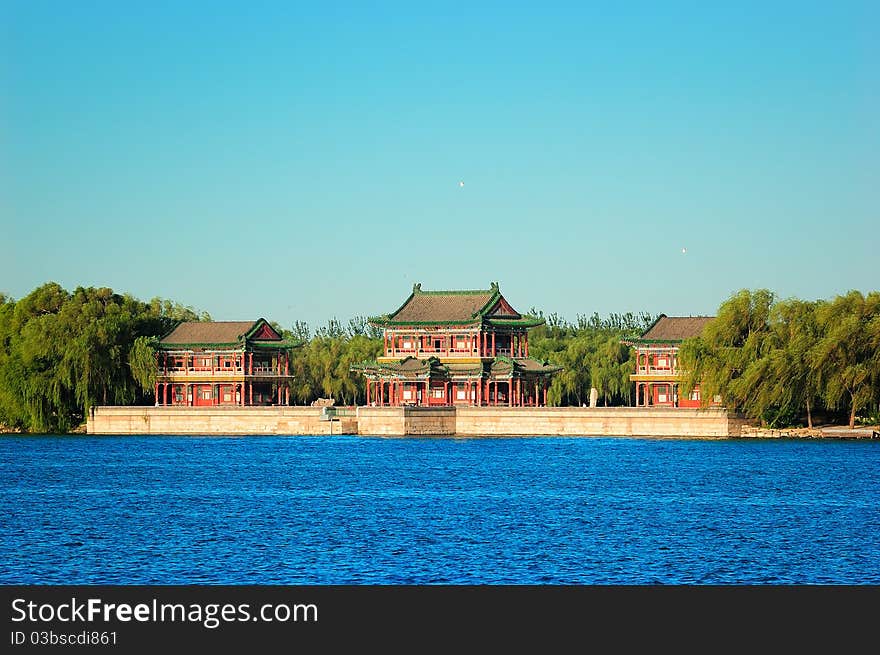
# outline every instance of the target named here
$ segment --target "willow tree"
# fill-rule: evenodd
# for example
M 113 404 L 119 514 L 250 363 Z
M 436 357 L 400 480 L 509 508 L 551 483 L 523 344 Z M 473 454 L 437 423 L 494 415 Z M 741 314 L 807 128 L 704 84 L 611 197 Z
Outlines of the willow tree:
M 630 392 L 632 385 L 630 378 L 635 366 L 632 357 L 632 349 L 621 342 L 620 338 L 613 336 L 607 336 L 600 340 L 590 359 L 589 367 L 591 384 L 603 399 L 606 407 L 614 400 L 621 400 L 628 405 L 630 401 Z
M 765 356 L 767 370 L 763 381 L 764 397 L 767 403 L 774 403 L 783 408 L 805 408 L 808 427 L 813 428 L 812 411 L 820 394 L 820 378 L 813 350 L 822 337 L 822 329 L 817 319 L 817 311 L 823 305 L 821 301 L 813 302 L 791 299 L 779 303 L 774 307 L 771 319 L 772 326 L 771 349 Z
M 707 324 L 700 336 L 685 340 L 680 347 L 679 358 L 681 369 L 685 372 L 682 384 L 685 392 L 690 392 L 696 385 L 700 386 L 703 406 L 707 406 L 711 398 L 720 395 L 729 408 L 753 415 L 761 389 L 764 364 L 759 362 L 768 349 L 767 340 L 771 333 L 770 317 L 775 295 L 767 289 L 755 290 L 742 290 L 732 296 L 720 306 L 715 319 Z
M 142 391 L 147 392 L 154 390 L 156 381 L 158 378 L 157 353 L 158 339 L 153 336 L 140 336 L 135 339 L 129 352 L 128 362 L 132 377 Z
M 852 291 L 817 308 L 817 321 L 824 335 L 812 351 L 819 383 L 826 403 L 831 407 L 847 406 L 849 410 L 849 427 L 854 428 L 857 412 L 880 398 L 880 307 L 880 292 L 872 292 L 865 296 L 858 291 Z
M 131 367 L 133 346 L 140 337 L 149 337 L 163 334 L 177 321 L 168 314 L 188 318 L 199 314 L 168 301 L 142 302 L 128 295 L 117 294 L 108 288 L 80 287 L 69 293 L 56 283 L 47 283 L 16 302 L 4 301 L 0 306 L 0 422 L 34 432 L 67 431 L 81 422 L 89 406 L 96 404 L 129 404 L 143 400 L 142 381 L 135 379 Z

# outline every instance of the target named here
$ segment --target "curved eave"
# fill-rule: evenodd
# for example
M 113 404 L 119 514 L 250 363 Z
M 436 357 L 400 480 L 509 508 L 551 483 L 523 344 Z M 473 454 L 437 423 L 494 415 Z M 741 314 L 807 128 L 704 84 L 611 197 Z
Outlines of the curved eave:
M 157 346 L 157 350 L 169 351 L 180 350 L 192 350 L 196 349 L 203 350 L 211 349 L 215 350 L 220 349 L 243 349 L 245 345 L 240 342 L 220 343 L 183 343 L 163 344 L 161 341 Z
M 269 349 L 292 349 L 304 346 L 304 341 L 289 342 L 287 341 L 250 341 L 249 344 L 255 347 Z
M 397 322 L 389 319 L 383 320 L 370 319 L 368 322 L 377 327 L 397 327 L 401 328 L 416 327 L 445 326 L 449 326 L 472 327 L 480 325 L 480 319 L 473 320 L 437 321 L 415 321 Z
M 540 326 L 546 323 L 545 319 L 539 318 L 502 319 L 485 318 L 487 324 L 494 327 L 518 327 L 531 328 Z
M 685 339 L 654 339 L 646 340 L 635 338 L 637 339 L 623 339 L 622 342 L 627 345 L 635 346 L 666 345 L 680 345 Z
M 485 305 L 472 315 L 477 319 L 484 317 L 485 313 L 489 311 L 498 301 L 501 297 L 500 290 L 493 284 L 490 290 L 492 294 L 488 301 L 484 304 Z

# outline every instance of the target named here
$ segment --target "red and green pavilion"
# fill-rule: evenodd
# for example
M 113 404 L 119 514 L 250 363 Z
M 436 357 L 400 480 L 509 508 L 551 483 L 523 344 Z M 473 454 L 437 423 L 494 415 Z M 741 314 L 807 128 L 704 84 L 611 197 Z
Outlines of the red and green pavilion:
M 182 322 L 159 341 L 156 356 L 158 372 L 155 391 L 156 405 L 195 406 L 249 406 L 288 405 L 290 401 L 290 383 L 293 379 L 290 368 L 291 351 L 300 344 L 286 341 L 264 318 L 252 321 Z
M 702 402 L 700 386 L 696 385 L 687 396 L 682 396 L 679 391 L 680 383 L 683 376 L 679 366 L 678 354 L 681 343 L 686 339 L 699 336 L 704 328 L 715 317 L 707 316 L 682 316 L 674 317 L 661 314 L 640 337 L 622 340 L 624 344 L 633 346 L 636 356 L 635 372 L 629 378 L 636 384 L 636 406 L 690 407 L 695 408 L 700 407 Z M 715 397 L 710 404 L 715 405 L 720 404 L 720 398 Z
M 554 376 L 562 368 L 529 357 L 528 330 L 543 324 L 545 319 L 520 314 L 503 298 L 497 283 L 492 283 L 489 289 L 473 290 L 428 291 L 415 284 L 411 294 L 395 312 L 369 319 L 371 324 L 383 329 L 384 354 L 373 361 L 361 363 L 351 368 L 366 375 L 367 405 L 384 406 L 414 405 L 423 406 L 472 405 L 478 406 L 497 405 L 516 407 L 546 405 L 548 388 Z

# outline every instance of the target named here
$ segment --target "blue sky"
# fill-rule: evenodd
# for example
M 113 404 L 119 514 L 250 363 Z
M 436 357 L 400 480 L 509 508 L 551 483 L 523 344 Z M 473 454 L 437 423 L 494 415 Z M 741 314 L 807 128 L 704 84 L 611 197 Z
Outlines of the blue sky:
M 574 319 L 577 313 L 641 311 L 704 315 L 739 288 L 767 287 L 784 296 L 814 298 L 880 287 L 877 260 L 880 243 L 880 2 L 704 3 L 358 3 L 0 2 L 0 239 L 0 290 L 17 298 L 49 279 L 67 286 L 100 285 L 147 299 L 157 295 L 208 310 L 217 320 L 266 316 L 285 325 L 392 311 L 418 280 L 426 288 L 480 288 L 498 280 L 507 298 L 521 311 L 533 306 Z

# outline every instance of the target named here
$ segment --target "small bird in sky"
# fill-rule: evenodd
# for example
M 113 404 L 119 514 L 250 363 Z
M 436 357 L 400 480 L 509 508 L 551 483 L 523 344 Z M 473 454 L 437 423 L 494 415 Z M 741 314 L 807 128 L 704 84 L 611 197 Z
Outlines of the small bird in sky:
M 459 181 L 459 187 L 463 187 L 464 185 L 464 181 Z
M 687 249 L 683 247 L 681 250 L 682 254 L 686 254 L 687 253 Z

